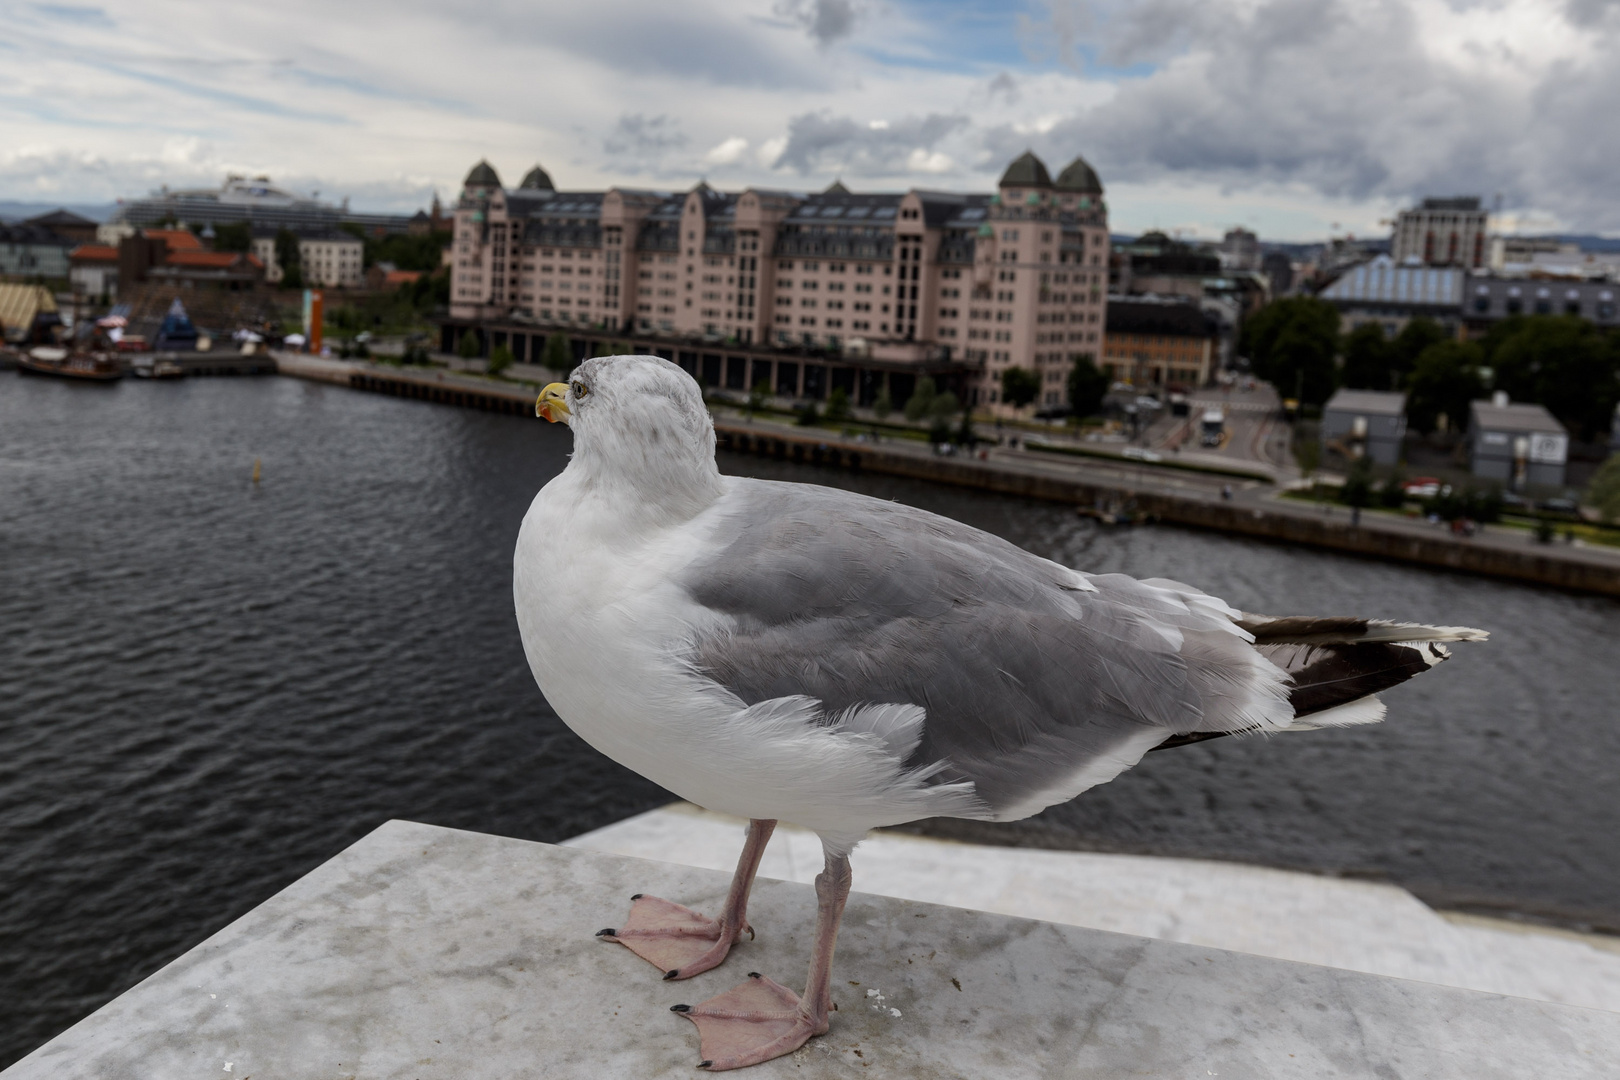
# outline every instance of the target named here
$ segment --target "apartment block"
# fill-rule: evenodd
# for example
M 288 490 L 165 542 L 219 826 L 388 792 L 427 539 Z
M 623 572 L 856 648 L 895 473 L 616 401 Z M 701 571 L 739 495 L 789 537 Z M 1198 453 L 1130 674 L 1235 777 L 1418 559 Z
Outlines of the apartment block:
M 1397 264 L 1473 268 L 1485 266 L 1488 216 L 1478 197 L 1425 198 L 1418 208 L 1401 211 L 1398 215 L 1392 240 L 1392 257 Z
M 299 251 L 299 268 L 304 284 L 309 287 L 336 288 L 357 288 L 364 285 L 364 242 L 348 231 L 308 229 L 296 232 Z M 254 230 L 251 251 L 264 263 L 266 281 L 279 283 L 286 273 L 279 260 L 276 245 L 279 230 L 262 228 Z
M 1040 374 L 1043 407 L 1061 407 L 1068 370 L 1079 355 L 1101 355 L 1109 247 L 1106 208 L 1097 174 L 1078 157 L 1053 180 L 1043 162 L 1028 152 L 1010 164 L 994 193 L 856 193 L 838 182 L 818 194 L 754 188 L 724 193 L 701 183 L 683 194 L 616 188 L 600 192 L 560 192 L 538 165 L 513 189 L 504 188 L 494 168 L 482 161 L 468 174 L 454 216 L 450 318 L 445 340 L 474 329 L 486 341 L 544 326 L 616 333 L 674 342 L 719 344 L 756 355 L 769 370 L 773 354 L 813 357 L 815 362 L 786 361 L 795 373 L 812 367 L 850 374 L 790 385 L 779 371 L 770 386 L 778 395 L 815 397 L 846 380 L 865 401 L 889 382 L 892 397 L 918 373 L 945 376 L 976 404 L 1000 410 L 1000 374 L 1014 364 Z

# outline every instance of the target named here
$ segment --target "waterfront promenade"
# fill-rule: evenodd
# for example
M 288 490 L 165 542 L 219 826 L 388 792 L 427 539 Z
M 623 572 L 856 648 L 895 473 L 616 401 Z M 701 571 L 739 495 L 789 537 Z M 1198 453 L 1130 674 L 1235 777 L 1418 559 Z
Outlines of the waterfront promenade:
M 1580 544 L 1538 543 L 1527 531 L 1492 525 L 1465 539 L 1426 521 L 1369 510 L 1352 526 L 1349 509 L 1283 498 L 1277 486 L 1260 480 L 1136 461 L 1123 457 L 1078 456 L 1019 446 L 992 446 L 945 456 L 926 444 L 902 438 L 874 438 L 851 427 L 852 435 L 804 427 L 722 406 L 713 409 L 721 448 L 820 464 L 861 469 L 1007 494 L 1070 503 L 1082 508 L 1130 507 L 1136 514 L 1164 522 L 1610 596 L 1620 596 L 1620 550 Z M 436 369 L 415 369 L 277 353 L 282 374 L 418 399 L 518 414 L 532 414 L 534 386 Z

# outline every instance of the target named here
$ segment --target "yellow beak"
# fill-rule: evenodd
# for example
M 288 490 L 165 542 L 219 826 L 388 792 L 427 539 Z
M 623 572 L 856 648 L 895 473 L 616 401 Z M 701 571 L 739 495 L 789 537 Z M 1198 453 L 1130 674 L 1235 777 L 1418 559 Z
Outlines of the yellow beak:
M 536 401 L 536 416 L 551 422 L 567 422 L 571 414 L 566 404 L 567 384 L 556 382 L 545 386 Z

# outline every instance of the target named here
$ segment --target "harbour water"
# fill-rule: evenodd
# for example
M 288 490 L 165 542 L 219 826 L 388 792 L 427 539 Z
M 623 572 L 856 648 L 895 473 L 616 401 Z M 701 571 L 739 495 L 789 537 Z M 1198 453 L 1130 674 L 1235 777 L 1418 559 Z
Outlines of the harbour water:
M 560 426 L 366 394 L 286 378 L 206 379 L 82 386 L 0 373 L 0 1068 L 392 816 L 552 842 L 657 805 L 668 796 L 585 748 L 549 711 L 527 673 L 511 612 L 509 555 L 532 494 L 565 464 L 570 435 Z M 1115 782 L 1024 823 L 968 830 L 981 841 L 1198 856 L 1391 879 L 1437 904 L 1620 929 L 1620 668 L 1612 660 L 1620 603 L 1169 528 L 1107 531 L 1057 506 L 728 455 L 726 470 L 851 487 L 955 516 L 1071 566 L 1187 580 L 1252 611 L 1386 615 L 1486 627 L 1493 640 L 1388 696 L 1390 720 L 1373 728 L 1210 743 L 1155 755 Z

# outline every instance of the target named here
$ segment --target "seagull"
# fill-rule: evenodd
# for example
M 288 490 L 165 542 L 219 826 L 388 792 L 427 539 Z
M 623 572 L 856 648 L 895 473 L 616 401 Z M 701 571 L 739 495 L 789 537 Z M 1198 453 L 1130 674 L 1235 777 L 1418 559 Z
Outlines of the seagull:
M 678 366 L 654 356 L 592 358 L 538 395 L 536 415 L 571 427 L 575 446 L 567 467 L 538 493 L 524 519 L 514 555 L 514 602 L 526 656 L 539 687 L 559 717 L 592 747 L 692 803 L 751 822 L 724 907 L 712 918 L 667 899 L 637 894 L 624 921 L 597 936 L 624 945 L 676 981 L 716 968 L 750 927 L 746 904 L 761 857 L 778 820 L 813 829 L 824 844 L 824 869 L 814 882 L 819 907 L 806 988 L 801 994 L 759 973 L 701 1004 L 672 1007 L 698 1026 L 702 1069 L 731 1070 L 786 1055 L 829 1028 L 833 950 L 852 879 L 848 855 L 871 829 L 935 816 L 1018 821 L 1114 778 L 1153 750 L 1230 734 L 1286 732 L 1378 722 L 1385 710 L 1375 695 L 1445 660 L 1447 642 L 1484 640 L 1484 631 L 1347 617 L 1272 617 L 1246 613 L 1177 581 L 1081 573 L 953 520 L 907 506 L 815 485 L 723 476 L 716 465 L 714 427 L 696 382 Z

